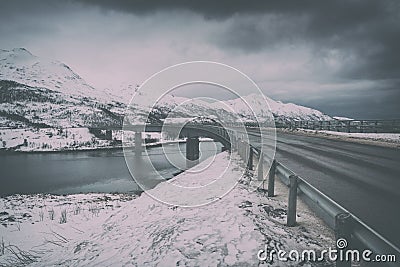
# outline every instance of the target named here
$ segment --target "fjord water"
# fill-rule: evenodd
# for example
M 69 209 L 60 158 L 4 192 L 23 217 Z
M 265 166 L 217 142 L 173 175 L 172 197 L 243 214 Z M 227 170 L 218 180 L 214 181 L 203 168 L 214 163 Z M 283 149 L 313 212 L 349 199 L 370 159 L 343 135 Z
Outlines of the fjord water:
M 9 153 L 0 155 L 1 160 L 0 165 L 1 174 L 0 179 L 0 196 L 18 193 L 20 194 L 43 193 L 68 194 L 74 193 L 101 192 L 113 193 L 115 192 L 122 193 L 129 193 L 141 191 L 132 178 L 126 165 L 122 150 L 97 150 L 93 151 L 43 153 Z M 155 169 L 161 173 L 163 177 L 167 179 L 171 178 L 182 170 L 173 165 L 169 162 L 162 147 L 154 147 L 147 150 Z M 200 142 L 201 161 L 213 155 L 221 150 L 221 144 L 212 142 Z M 168 157 L 173 158 L 174 162 L 181 160 L 180 153 L 185 154 L 185 144 L 181 143 L 168 151 Z

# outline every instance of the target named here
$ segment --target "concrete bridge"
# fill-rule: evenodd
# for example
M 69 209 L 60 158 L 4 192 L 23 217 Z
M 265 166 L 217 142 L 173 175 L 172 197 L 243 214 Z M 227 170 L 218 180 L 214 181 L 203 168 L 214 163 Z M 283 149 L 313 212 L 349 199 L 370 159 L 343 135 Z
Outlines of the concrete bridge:
M 165 125 L 159 124 L 135 125 L 126 125 L 122 128 L 121 126 L 110 126 L 90 128 L 92 131 L 101 130 L 106 131 L 105 138 L 112 141 L 112 130 L 122 130 L 135 132 L 135 149 L 136 153 L 141 153 L 143 144 L 142 135 L 143 132 L 173 132 L 178 138 L 187 138 L 186 145 L 186 158 L 190 161 L 197 161 L 199 158 L 199 137 L 205 137 L 210 138 L 222 144 L 224 150 L 230 150 L 233 142 L 237 140 L 230 140 L 233 136 L 233 130 L 228 130 L 221 126 L 209 124 L 192 123 L 188 123 L 184 125 L 179 125 L 169 124 Z M 232 131 L 229 134 L 228 131 Z

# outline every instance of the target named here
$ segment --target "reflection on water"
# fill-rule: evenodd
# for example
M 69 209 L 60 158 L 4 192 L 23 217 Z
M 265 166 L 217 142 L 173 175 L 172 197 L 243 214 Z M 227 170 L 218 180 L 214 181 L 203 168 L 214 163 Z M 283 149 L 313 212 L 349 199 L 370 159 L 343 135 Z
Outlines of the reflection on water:
M 138 187 L 132 179 L 126 164 L 122 150 L 112 150 L 108 151 L 96 151 L 49 153 L 21 154 L 2 154 L 0 163 L 1 179 L 0 195 L 6 195 L 16 193 L 51 193 L 64 194 L 86 192 L 117 192 L 124 193 L 137 191 Z M 155 169 L 166 179 L 172 178 L 184 164 L 185 143 L 168 146 L 165 150 L 161 147 L 148 148 L 147 153 Z M 210 142 L 202 142 L 200 146 L 201 154 L 201 161 L 215 154 L 215 149 L 221 150 L 221 144 Z M 149 166 L 137 170 L 143 179 L 156 183 L 161 180 L 152 173 L 146 172 Z M 142 166 L 146 152 L 143 152 L 143 156 L 138 158 L 137 166 Z M 178 163 L 178 168 L 170 163 Z M 132 156 L 134 152 L 127 153 Z
M 185 154 L 185 149 L 184 145 L 177 143 L 172 143 L 161 148 L 157 151 L 153 150 L 136 153 L 132 150 L 125 153 L 126 161 L 129 169 L 137 185 L 139 185 L 142 190 L 150 189 L 162 181 L 172 178 L 170 171 L 165 173 L 165 170 L 187 170 L 187 162 Z M 203 161 L 215 154 L 222 149 L 213 142 L 202 142 L 200 145 L 200 161 Z M 165 165 L 160 166 L 163 162 Z

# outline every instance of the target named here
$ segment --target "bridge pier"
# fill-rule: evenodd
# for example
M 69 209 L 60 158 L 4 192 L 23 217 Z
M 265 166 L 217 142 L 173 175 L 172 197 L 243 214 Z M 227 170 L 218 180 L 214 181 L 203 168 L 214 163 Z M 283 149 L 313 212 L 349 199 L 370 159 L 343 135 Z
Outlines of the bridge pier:
M 199 138 L 197 137 L 188 137 L 186 141 L 186 153 L 187 165 L 186 163 L 187 168 L 190 168 L 198 164 L 199 162 Z
M 106 132 L 105 136 L 106 140 L 112 140 L 112 130 L 106 130 Z
M 253 160 L 254 152 L 251 146 L 249 145 L 247 145 L 248 149 L 247 147 L 248 151 L 248 159 L 247 166 L 248 170 L 253 170 Z
M 231 142 L 232 142 L 231 146 L 232 150 L 237 150 L 237 143 L 238 141 L 235 135 L 231 135 Z
M 143 150 L 142 143 L 143 145 L 142 132 L 135 132 L 135 154 L 137 155 L 141 155 L 141 154 Z

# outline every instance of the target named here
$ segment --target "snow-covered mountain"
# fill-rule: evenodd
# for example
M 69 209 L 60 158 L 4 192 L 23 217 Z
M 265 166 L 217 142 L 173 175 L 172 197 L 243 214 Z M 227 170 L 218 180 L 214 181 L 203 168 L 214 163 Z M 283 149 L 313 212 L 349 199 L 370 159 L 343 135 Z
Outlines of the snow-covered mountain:
M 251 95 L 245 96 L 241 99 L 237 99 L 225 101 L 225 103 L 231 107 L 236 111 L 239 111 L 243 114 L 250 116 L 252 111 L 260 119 L 266 118 L 268 115 L 268 108 L 265 103 L 267 102 L 272 113 L 275 119 L 282 120 L 331 120 L 331 117 L 317 110 L 302 106 L 291 103 L 283 103 L 280 101 L 276 101 L 265 96 L 265 100 L 260 97 L 260 95 L 252 94 Z M 249 108 L 250 105 L 251 111 Z M 248 104 L 249 106 L 245 105 Z
M 226 122 L 233 121 L 252 121 L 265 122 L 274 119 L 281 122 L 293 120 L 331 120 L 331 117 L 317 110 L 291 103 L 283 103 L 279 101 L 274 101 L 273 99 L 266 97 L 262 99 L 261 95 L 255 94 L 251 94 L 238 99 L 212 102 L 208 102 L 201 99 L 194 99 L 169 95 L 165 95 L 154 107 L 155 110 L 163 110 L 164 113 L 170 113 L 169 116 L 176 117 L 185 117 L 185 115 L 191 117 L 207 117 L 218 120 L 219 119 Z M 139 99 L 143 99 L 142 103 L 149 103 L 146 96 L 142 94 Z
M 38 57 L 23 48 L 16 48 L 11 50 L 0 50 L 0 126 L 10 127 L 25 127 L 29 126 L 44 127 L 85 127 L 94 126 L 100 123 L 104 125 L 120 123 L 122 119 L 121 114 L 109 112 L 110 107 L 116 110 L 125 110 L 125 105 L 114 102 L 106 92 L 96 89 L 91 86 L 68 66 L 58 61 L 49 60 Z
M 32 54 L 23 47 L 10 50 L 0 50 L 0 126 L 28 126 L 73 127 L 80 126 L 89 127 L 104 123 L 107 124 L 120 123 L 128 103 L 138 86 L 126 85 L 120 88 L 99 90 L 92 87 L 68 66 L 58 61 L 43 59 Z M 217 120 L 229 121 L 246 120 L 254 121 L 254 113 L 259 121 L 271 119 L 265 102 L 257 95 L 246 96 L 241 99 L 237 99 L 212 103 L 198 99 L 192 99 L 170 95 L 166 95 L 153 108 L 150 118 L 151 122 L 160 122 L 168 116 L 177 118 L 194 117 L 206 117 Z M 275 120 L 328 120 L 332 118 L 316 110 L 293 104 L 286 104 L 266 98 Z M 143 101 L 136 105 L 136 121 L 144 121 L 146 112 L 142 104 L 147 102 Z M 145 101 L 146 96 L 143 92 L 141 96 Z M 247 104 L 253 109 L 248 109 Z
M 61 128 L 66 127 L 86 127 L 100 125 L 113 125 L 122 121 L 122 116 L 120 119 L 117 114 L 110 114 L 108 106 L 91 98 L 70 95 L 55 91 L 42 87 L 33 87 L 13 81 L 4 80 L 0 80 L 0 127 L 14 127 L 18 126 L 23 127 L 29 126 Z M 114 107 L 117 108 L 116 104 L 115 102 Z
M 15 48 L 11 50 L 0 50 L 0 80 L 9 80 L 33 87 L 41 87 L 71 95 L 96 98 L 102 100 L 106 100 L 107 96 L 103 91 L 97 90 L 91 86 L 68 66 L 61 62 L 40 58 L 32 54 L 27 50 L 23 48 Z

